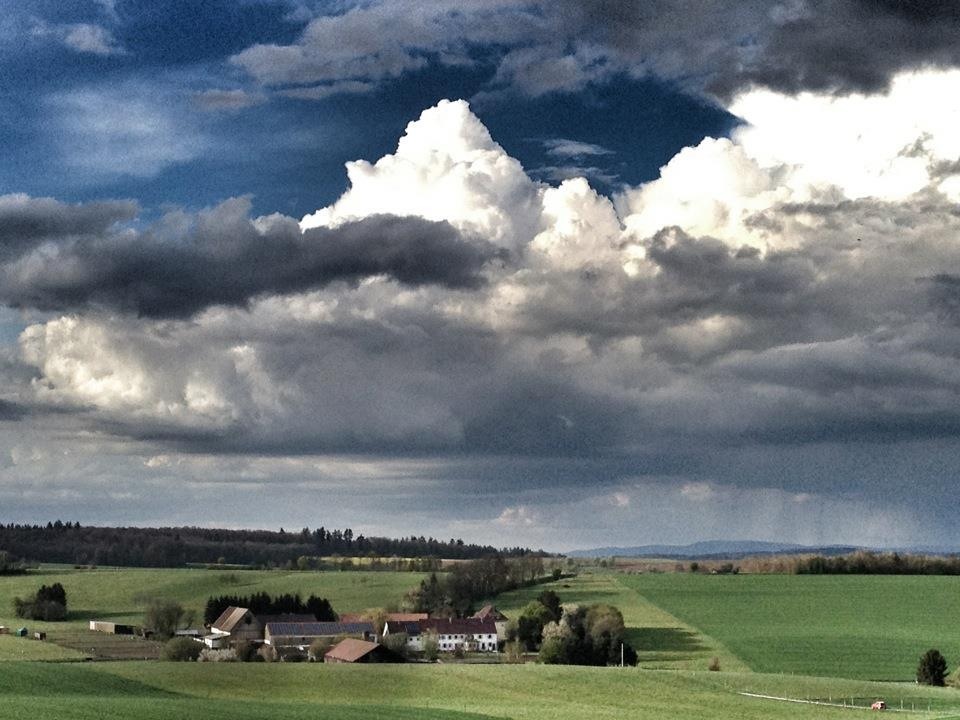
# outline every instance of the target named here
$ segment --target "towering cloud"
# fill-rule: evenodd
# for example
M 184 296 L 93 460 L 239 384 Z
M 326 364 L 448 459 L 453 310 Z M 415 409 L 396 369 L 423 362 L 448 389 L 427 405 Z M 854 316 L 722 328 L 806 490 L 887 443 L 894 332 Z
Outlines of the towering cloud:
M 511 489 L 501 518 L 532 527 L 550 514 L 525 509 L 524 488 L 607 485 L 603 502 L 627 513 L 643 504 L 630 494 L 665 476 L 683 478 L 674 502 L 698 506 L 742 498 L 742 487 L 758 487 L 781 504 L 823 493 L 840 464 L 829 445 L 839 440 L 866 449 L 896 442 L 903 459 L 935 442 L 955 450 L 960 417 L 960 326 L 957 322 L 960 219 L 952 189 L 957 181 L 957 72 L 928 71 L 898 75 L 884 94 L 844 97 L 754 90 L 739 94 L 731 106 L 747 121 L 730 139 L 708 139 L 675 155 L 655 180 L 608 199 L 579 177 L 554 186 L 534 181 L 493 139 L 465 102 L 441 102 L 410 123 L 393 154 L 348 164 L 349 189 L 335 202 L 298 222 L 280 215 L 250 218 L 249 200 L 237 199 L 197 214 L 173 212 L 147 229 L 125 228 L 136 208 L 122 202 L 76 206 L 17 197 L 0 202 L 9 252 L 0 265 L 0 295 L 7 304 L 65 313 L 32 323 L 20 336 L 20 360 L 36 374 L 25 395 L 35 405 L 75 410 L 77 426 L 196 453 L 235 454 L 418 456 L 422 477 L 445 472 L 472 479 L 494 497 Z M 862 507 L 895 493 L 901 475 L 882 472 L 883 451 L 867 452 L 844 488 Z M 923 497 L 943 497 L 941 474 L 923 470 L 912 485 Z M 908 99 L 935 95 L 936 105 Z

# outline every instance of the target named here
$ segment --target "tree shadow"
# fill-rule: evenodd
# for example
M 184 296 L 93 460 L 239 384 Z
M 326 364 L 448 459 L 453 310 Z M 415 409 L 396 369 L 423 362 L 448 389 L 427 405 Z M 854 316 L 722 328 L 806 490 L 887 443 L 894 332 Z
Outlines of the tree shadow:
M 669 627 L 644 627 L 627 629 L 627 636 L 630 642 L 638 652 L 653 651 L 679 653 L 685 653 L 701 651 L 707 649 L 697 634 L 687 628 Z

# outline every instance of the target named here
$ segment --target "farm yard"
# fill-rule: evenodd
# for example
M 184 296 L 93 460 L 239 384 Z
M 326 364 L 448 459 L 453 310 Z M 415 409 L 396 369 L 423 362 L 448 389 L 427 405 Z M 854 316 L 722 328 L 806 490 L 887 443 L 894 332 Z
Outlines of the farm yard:
M 87 570 L 49 566 L 26 576 L 0 578 L 0 624 L 24 623 L 8 616 L 14 595 L 31 593 L 39 583 L 62 582 L 69 593 L 70 615 L 65 623 L 27 623 L 48 630 L 47 642 L 0 635 L 0 718 L 215 718 L 363 718 L 459 720 L 493 717 L 556 720 L 560 718 L 801 718 L 848 717 L 852 711 L 843 704 L 865 707 L 878 698 L 909 717 L 960 718 L 960 689 L 921 687 L 912 682 L 918 656 L 929 647 L 940 647 L 954 668 L 960 660 L 960 633 L 948 619 L 958 615 L 956 577 L 627 574 L 587 572 L 488 598 L 510 618 L 546 588 L 555 591 L 565 603 L 609 603 L 622 610 L 629 640 L 638 650 L 638 669 L 524 664 L 462 664 L 445 659 L 441 663 L 364 666 L 303 663 L 182 663 L 137 661 L 145 650 L 159 651 L 160 643 L 87 631 L 90 618 L 140 623 L 145 595 L 176 599 L 200 615 L 208 594 L 267 592 L 316 593 L 328 598 L 339 613 L 397 604 L 424 576 L 414 573 L 103 569 Z M 706 670 L 713 657 L 719 662 L 719 672 Z M 86 659 L 118 659 L 108 663 L 75 662 Z

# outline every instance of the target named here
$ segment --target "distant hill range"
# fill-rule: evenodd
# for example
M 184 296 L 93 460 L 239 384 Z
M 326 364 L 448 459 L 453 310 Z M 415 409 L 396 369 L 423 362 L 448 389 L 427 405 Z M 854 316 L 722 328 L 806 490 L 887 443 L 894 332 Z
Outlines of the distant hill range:
M 895 551 L 903 553 L 932 554 L 941 555 L 958 553 L 958 548 L 923 546 L 891 548 L 875 548 L 860 546 L 840 545 L 810 546 L 795 544 L 757 541 L 713 540 L 697 542 L 686 545 L 648 545 L 628 547 L 605 547 L 571 551 L 564 554 L 570 557 L 623 557 L 685 559 L 737 559 L 751 556 L 813 554 L 828 556 L 842 555 L 861 550 L 867 550 L 877 552 Z

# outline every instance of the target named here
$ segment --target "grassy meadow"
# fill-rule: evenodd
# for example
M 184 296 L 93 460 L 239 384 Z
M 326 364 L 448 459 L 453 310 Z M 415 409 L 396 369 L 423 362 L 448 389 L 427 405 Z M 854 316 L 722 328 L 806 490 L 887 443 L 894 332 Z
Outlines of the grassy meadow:
M 593 604 L 604 603 L 618 607 L 623 614 L 629 641 L 638 651 L 638 665 L 646 669 L 706 669 L 712 657 L 720 659 L 721 668 L 730 671 L 744 671 L 750 668 L 717 641 L 703 633 L 700 629 L 685 623 L 651 602 L 641 594 L 619 581 L 620 576 L 610 573 L 585 573 L 573 578 L 521 589 L 502 595 L 495 600 L 497 607 L 509 617 L 518 615 L 523 606 L 548 589 L 557 593 L 563 603 Z
M 45 566 L 24 576 L 0 577 L 0 624 L 12 625 L 18 622 L 12 611 L 12 598 L 31 594 L 42 584 L 62 583 L 67 592 L 69 611 L 68 622 L 85 624 L 90 619 L 102 619 L 139 625 L 142 620 L 145 602 L 152 597 L 171 599 L 196 612 L 200 623 L 205 602 L 210 595 L 234 594 L 245 595 L 263 591 L 273 594 L 298 592 L 305 598 L 311 594 L 328 598 L 337 612 L 350 612 L 399 602 L 406 591 L 416 586 L 424 576 L 420 573 L 365 571 L 327 572 L 263 570 L 103 568 L 79 570 L 62 566 Z
M 337 666 L 318 664 L 210 664 L 113 662 L 89 664 L 9 663 L 0 674 L 0 718 L 87 718 L 155 720 L 181 718 L 269 720 L 273 718 L 469 720 L 483 718 L 514 718 L 518 720 L 618 720 L 625 717 L 654 720 L 684 718 L 761 720 L 766 719 L 850 717 L 850 709 L 791 703 L 743 696 L 742 691 L 772 690 L 793 697 L 856 697 L 862 699 L 903 697 L 919 711 L 906 717 L 960 717 L 955 691 L 904 685 L 759 676 L 751 674 L 523 665 L 465 665 Z
M 484 718 L 551 720 L 714 718 L 718 720 L 847 717 L 858 710 L 809 702 L 867 705 L 880 698 L 909 718 L 960 718 L 960 690 L 916 686 L 912 680 L 919 654 L 932 645 L 941 648 L 953 668 L 960 660 L 960 634 L 949 622 L 960 610 L 958 579 L 945 577 L 628 574 L 593 572 L 511 592 L 492 600 L 511 617 L 544 589 L 554 589 L 564 602 L 614 604 L 623 612 L 630 640 L 639 649 L 639 668 L 602 668 L 456 663 L 363 666 L 281 663 L 69 662 L 102 655 L 83 644 L 92 635 L 118 643 L 145 641 L 85 632 L 86 620 L 95 617 L 135 623 L 141 619 L 143 600 L 154 596 L 171 598 L 200 613 L 208 595 L 295 592 L 326 596 L 340 612 L 394 604 L 423 577 L 412 573 L 112 569 L 81 570 L 50 566 L 24 577 L 0 577 L 0 624 L 23 625 L 10 616 L 12 596 L 31 593 L 42 583 L 62 582 L 68 592 L 70 619 L 65 623 L 26 623 L 31 630 L 47 626 L 51 642 L 0 637 L 0 718 L 130 718 L 141 720 L 309 718 L 319 720 L 480 720 Z M 136 657 L 146 646 L 132 645 L 112 657 Z M 719 657 L 721 672 L 706 671 L 712 657 Z
M 617 582 L 717 641 L 757 673 L 785 673 L 880 680 L 913 680 L 920 655 L 929 648 L 939 648 L 953 671 L 960 663 L 960 626 L 953 620 L 960 616 L 960 578 L 947 576 L 791 575 L 719 575 L 649 574 L 617 576 Z

